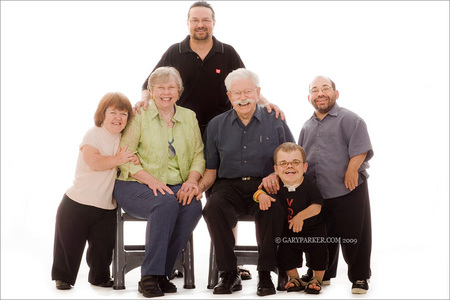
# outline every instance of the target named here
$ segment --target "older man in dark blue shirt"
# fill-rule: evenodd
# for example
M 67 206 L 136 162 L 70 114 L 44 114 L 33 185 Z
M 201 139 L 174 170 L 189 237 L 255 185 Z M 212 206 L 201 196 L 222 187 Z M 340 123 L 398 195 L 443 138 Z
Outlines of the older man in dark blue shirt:
M 235 238 L 232 231 L 240 215 L 254 214 L 256 226 L 256 231 L 259 254 L 258 266 L 259 280 L 257 294 L 262 296 L 276 293 L 269 271 L 276 271 L 276 255 L 277 245 L 275 241 L 281 234 L 283 226 L 283 209 L 280 203 L 276 202 L 259 204 L 254 201 L 252 196 L 258 189 L 263 177 L 268 176 L 273 170 L 273 154 L 275 149 L 284 142 L 294 142 L 293 136 L 285 122 L 276 118 L 274 112 L 268 114 L 265 109 L 257 105 L 260 95 L 259 79 L 255 73 L 241 68 L 230 73 L 225 80 L 228 96 L 234 108 L 213 118 L 208 124 L 205 135 L 206 141 L 205 146 L 206 170 L 203 177 L 199 183 L 199 195 L 212 186 L 211 193 L 203 212 L 211 238 L 216 250 L 216 260 L 219 271 L 223 271 L 219 282 L 214 289 L 214 294 L 229 294 L 242 288 L 241 282 L 236 268 L 237 260 L 233 250 L 235 243 Z

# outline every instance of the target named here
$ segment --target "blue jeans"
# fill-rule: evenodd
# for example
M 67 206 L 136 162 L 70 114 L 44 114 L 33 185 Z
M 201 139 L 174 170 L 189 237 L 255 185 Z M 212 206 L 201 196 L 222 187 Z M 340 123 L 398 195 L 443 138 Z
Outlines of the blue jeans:
M 190 204 L 184 206 L 177 201 L 176 194 L 182 185 L 168 186 L 174 193 L 173 196 L 167 193 L 163 196 L 159 191 L 155 198 L 153 191 L 145 184 L 137 182 L 116 180 L 114 190 L 114 195 L 115 199 L 122 209 L 134 217 L 142 219 L 147 219 L 145 248 L 145 257 L 141 267 L 141 276 L 156 275 L 163 275 L 170 276 L 172 272 L 177 259 L 199 221 L 202 214 L 202 203 L 193 199 Z

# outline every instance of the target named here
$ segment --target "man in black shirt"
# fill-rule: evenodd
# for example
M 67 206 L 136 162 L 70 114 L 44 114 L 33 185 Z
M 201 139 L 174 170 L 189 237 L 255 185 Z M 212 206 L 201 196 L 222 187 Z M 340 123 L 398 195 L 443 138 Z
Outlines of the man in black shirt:
M 176 104 L 193 110 L 196 114 L 202 134 L 203 134 L 207 124 L 212 118 L 232 108 L 227 96 L 224 81 L 227 75 L 234 70 L 245 67 L 239 55 L 232 46 L 219 41 L 212 35 L 215 24 L 215 14 L 211 5 L 203 1 L 198 1 L 190 6 L 187 23 L 189 30 L 189 34 L 182 42 L 174 44 L 164 53 L 161 59 L 155 67 L 168 66 L 174 67 L 179 71 L 183 81 L 184 91 Z M 145 110 L 151 97 L 147 87 L 147 80 L 143 83 L 141 101 L 134 106 L 138 110 L 142 105 Z M 259 104 L 265 106 L 269 114 L 274 108 L 277 118 L 281 113 L 281 119 L 285 119 L 284 115 L 277 106 L 269 102 L 262 96 Z

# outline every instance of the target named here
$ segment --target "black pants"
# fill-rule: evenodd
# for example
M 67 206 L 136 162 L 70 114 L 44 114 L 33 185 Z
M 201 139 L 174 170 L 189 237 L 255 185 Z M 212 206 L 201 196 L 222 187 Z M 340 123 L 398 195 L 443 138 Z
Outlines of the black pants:
M 115 240 L 115 226 L 116 222 L 115 215 L 115 210 L 107 210 L 77 203 L 64 195 L 57 212 L 56 219 L 54 247 L 52 274 L 52 280 L 60 280 L 73 285 L 75 284 L 86 243 L 88 240 L 88 247 L 86 255 L 87 263 L 90 269 L 88 281 L 92 284 L 100 284 L 110 280 L 110 268 Z
M 239 215 L 253 215 L 255 219 L 256 236 L 258 247 L 259 255 L 257 271 L 277 271 L 276 259 L 277 247 L 276 238 L 281 236 L 284 219 L 284 211 L 282 205 L 277 201 L 272 203 L 269 210 L 263 211 L 259 210 L 259 204 L 253 201 L 252 197 L 261 182 L 261 178 L 250 179 L 252 180 L 243 181 L 240 179 L 218 179 L 212 188 L 211 193 L 204 208 L 203 213 L 212 241 L 215 247 L 216 257 L 217 264 L 219 271 L 227 271 L 236 270 L 237 259 L 234 253 L 235 238 L 232 229 L 236 226 Z
M 369 279 L 371 275 L 370 261 L 371 255 L 372 238 L 371 227 L 371 215 L 367 181 L 366 179 L 364 182 L 351 192 L 343 196 L 324 200 L 324 204 L 322 209 L 323 217 L 327 225 L 327 234 L 330 242 L 327 244 L 329 256 L 329 264 L 324 276 L 324 280 L 336 277 L 339 254 L 339 246 L 341 246 L 343 257 L 348 266 L 348 277 L 351 282 L 355 282 L 356 280 Z M 312 270 L 308 270 L 308 274 L 312 274 Z

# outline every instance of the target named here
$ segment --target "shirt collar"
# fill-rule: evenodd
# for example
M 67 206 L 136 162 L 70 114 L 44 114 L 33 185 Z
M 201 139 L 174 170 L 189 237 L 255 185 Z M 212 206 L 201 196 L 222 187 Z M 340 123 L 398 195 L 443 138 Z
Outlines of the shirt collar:
M 261 124 L 262 120 L 262 110 L 266 108 L 264 108 L 257 104 L 256 107 L 256 109 L 252 117 L 253 118 L 257 119 Z M 232 116 L 230 120 L 231 122 L 231 124 L 239 119 L 239 117 L 234 109 L 232 109 Z
M 158 116 L 159 116 L 159 112 L 153 100 L 150 100 L 149 103 L 148 111 L 150 115 L 150 118 L 153 119 Z M 178 106 L 175 103 L 174 107 L 175 109 L 175 113 L 173 117 L 171 118 L 176 122 L 182 122 L 182 119 L 179 112 Z
M 188 36 L 179 44 L 179 52 L 182 53 L 193 52 L 190 46 L 190 35 L 186 35 Z M 213 42 L 213 46 L 210 52 L 212 51 L 220 53 L 224 53 L 224 47 L 223 43 L 219 41 L 213 36 L 212 38 Z
M 325 118 L 329 115 L 335 117 L 337 117 L 340 109 L 340 106 L 336 103 L 335 103 L 331 110 L 328 113 L 324 118 Z M 311 119 L 315 119 L 319 120 L 316 117 L 316 115 L 314 111 L 312 118 L 311 116 Z

